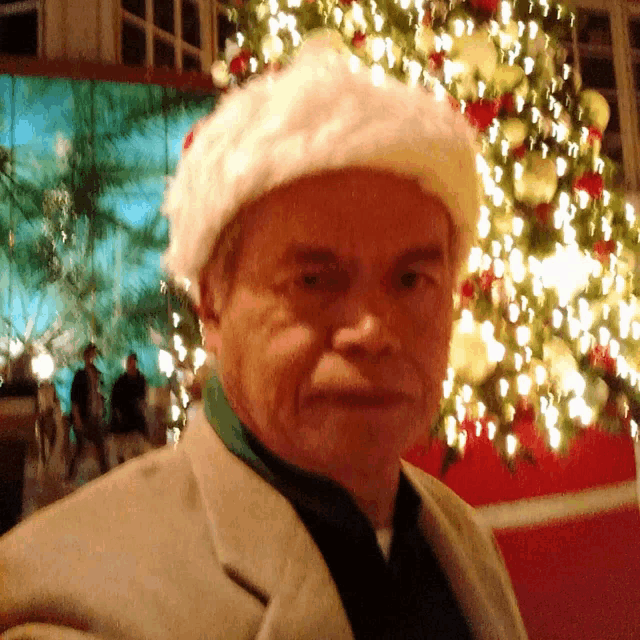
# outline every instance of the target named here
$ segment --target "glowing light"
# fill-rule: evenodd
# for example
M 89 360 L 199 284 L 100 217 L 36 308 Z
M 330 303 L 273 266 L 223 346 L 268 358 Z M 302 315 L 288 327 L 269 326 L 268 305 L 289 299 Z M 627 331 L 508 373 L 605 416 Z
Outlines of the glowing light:
M 529 394 L 532 384 L 531 378 L 525 374 L 520 374 L 517 379 L 517 388 L 520 395 L 526 396 Z
M 526 57 L 523 62 L 524 70 L 526 75 L 530 75 L 531 74 L 533 70 L 535 65 L 535 61 L 530 57 Z
M 528 326 L 520 325 L 516 330 L 516 341 L 519 346 L 524 347 L 529 342 L 530 338 L 530 330 Z
M 585 191 L 584 190 L 580 190 L 576 193 L 578 194 L 579 205 L 580 209 L 585 209 L 588 205 L 590 198 L 589 194 Z
M 452 416 L 447 416 L 446 421 L 446 429 L 445 427 L 447 446 L 451 447 L 455 444 L 457 437 L 456 419 Z
M 497 363 L 502 361 L 506 353 L 506 348 L 499 341 L 493 340 L 487 343 L 487 353 L 489 361 L 492 362 Z
M 207 358 L 207 355 L 205 350 L 199 347 L 194 351 L 194 370 L 197 371 L 205 362 Z
M 518 443 L 517 438 L 512 434 L 508 434 L 506 438 L 506 442 L 507 450 L 508 455 L 513 456 L 516 451 Z
M 552 428 L 556 425 L 559 417 L 559 413 L 558 409 L 554 406 L 549 406 L 546 410 L 544 414 L 546 427 L 550 430 Z
M 567 168 L 567 163 L 565 159 L 559 156 L 556 160 L 556 165 L 557 175 L 560 177 L 564 176 L 566 172 Z
M 164 350 L 160 350 L 158 354 L 158 364 L 160 371 L 166 375 L 167 377 L 171 376 L 174 370 L 173 358 L 171 354 Z
M 555 450 L 559 448 L 561 441 L 561 433 L 555 426 L 551 426 L 548 430 L 549 436 L 549 442 L 551 447 Z
M 32 359 L 31 364 L 32 371 L 36 376 L 41 381 L 50 379 L 55 371 L 55 364 L 53 358 L 48 354 L 44 353 L 37 356 Z
M 505 25 L 509 23 L 512 13 L 511 3 L 506 1 L 502 1 L 500 7 L 500 18 L 501 22 Z
M 371 54 L 374 61 L 377 62 L 384 56 L 386 49 L 386 44 L 382 38 L 374 38 L 371 49 Z
M 385 73 L 383 67 L 379 64 L 374 64 L 371 69 L 372 81 L 375 86 L 380 86 L 384 83 L 385 77 Z

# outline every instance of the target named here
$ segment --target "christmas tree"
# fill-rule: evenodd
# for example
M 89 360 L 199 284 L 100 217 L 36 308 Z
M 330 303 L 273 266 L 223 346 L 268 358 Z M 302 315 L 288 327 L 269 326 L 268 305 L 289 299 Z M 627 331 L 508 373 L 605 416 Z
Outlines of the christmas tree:
M 531 453 L 518 439 L 519 424 L 533 423 L 549 449 L 566 452 L 573 438 L 585 429 L 603 428 L 637 437 L 640 414 L 640 365 L 635 344 L 640 336 L 634 249 L 640 233 L 633 208 L 615 188 L 619 168 L 601 153 L 601 140 L 609 118 L 609 107 L 602 94 L 582 89 L 579 74 L 568 65 L 565 46 L 576 16 L 565 6 L 552 0 L 449 0 L 237 0 L 226 9 L 238 32 L 227 40 L 223 58 L 212 65 L 213 82 L 224 92 L 260 73 L 278 73 L 304 41 L 320 38 L 348 57 L 354 68 L 370 67 L 373 82 L 383 83 L 388 75 L 412 85 L 420 85 L 465 114 L 479 135 L 478 171 L 485 189 L 476 245 L 469 256 L 468 272 L 455 296 L 457 312 L 441 414 L 433 432 L 447 442 L 451 454 L 460 454 L 473 438 L 489 438 L 509 465 Z

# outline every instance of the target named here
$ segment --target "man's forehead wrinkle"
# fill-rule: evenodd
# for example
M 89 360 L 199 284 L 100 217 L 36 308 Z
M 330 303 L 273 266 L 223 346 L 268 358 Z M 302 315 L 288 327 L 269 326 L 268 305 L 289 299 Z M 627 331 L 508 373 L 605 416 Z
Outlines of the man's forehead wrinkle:
M 329 247 L 300 244 L 293 244 L 284 251 L 281 262 L 299 265 L 314 265 L 335 267 L 341 264 L 349 266 L 355 266 L 362 256 L 357 252 L 347 250 L 337 252 Z M 446 255 L 446 248 L 439 241 L 422 246 L 412 247 L 389 256 L 378 255 L 375 251 L 366 251 L 363 257 L 374 262 L 390 262 L 405 265 L 420 263 L 427 263 L 431 264 L 438 263 L 444 260 Z
M 302 244 L 295 244 L 288 247 L 284 255 L 285 261 L 291 261 L 300 264 L 333 264 L 338 262 L 340 258 L 336 252 L 329 248 L 323 247 L 318 247 Z

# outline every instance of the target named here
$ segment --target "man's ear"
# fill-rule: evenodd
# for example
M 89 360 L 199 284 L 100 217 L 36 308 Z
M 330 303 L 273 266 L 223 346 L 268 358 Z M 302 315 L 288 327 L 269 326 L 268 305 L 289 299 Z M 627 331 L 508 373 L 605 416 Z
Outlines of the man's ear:
M 220 316 L 218 312 L 208 309 L 205 311 L 201 306 L 198 310 L 198 316 L 202 324 L 202 332 L 205 350 L 209 353 L 211 353 L 218 357 L 220 353 L 221 342 L 220 321 Z

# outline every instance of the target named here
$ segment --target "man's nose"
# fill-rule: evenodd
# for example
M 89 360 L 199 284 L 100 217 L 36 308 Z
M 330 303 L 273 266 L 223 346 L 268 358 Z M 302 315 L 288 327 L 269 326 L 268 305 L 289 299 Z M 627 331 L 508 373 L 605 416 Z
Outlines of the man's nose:
M 336 351 L 349 352 L 359 352 L 377 356 L 388 355 L 398 351 L 400 347 L 400 340 L 393 330 L 389 325 L 389 319 L 382 314 L 371 309 L 364 309 L 349 321 L 345 322 L 334 332 L 333 341 L 333 346 Z

